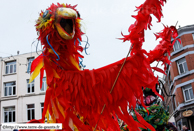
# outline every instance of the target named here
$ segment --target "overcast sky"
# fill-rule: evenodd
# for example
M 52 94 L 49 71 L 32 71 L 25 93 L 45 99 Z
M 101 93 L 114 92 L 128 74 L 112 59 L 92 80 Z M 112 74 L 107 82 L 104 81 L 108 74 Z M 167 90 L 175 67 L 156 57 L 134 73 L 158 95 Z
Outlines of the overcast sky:
M 134 12 L 136 6 L 138 6 L 144 2 L 144 0 L 87 0 L 20 0 L 0 0 L 0 15 L 1 19 L 0 24 L 0 57 L 6 57 L 12 55 L 16 55 L 18 50 L 21 54 L 30 52 L 36 50 L 35 44 L 31 46 L 32 42 L 37 39 L 37 34 L 34 27 L 36 19 L 37 19 L 41 10 L 45 11 L 46 8 L 50 6 L 51 3 L 66 3 L 74 5 L 78 4 L 77 9 L 80 13 L 83 20 L 82 23 L 82 30 L 85 32 L 89 39 L 90 47 L 87 51 L 90 55 L 85 55 L 84 63 L 88 69 L 98 68 L 106 65 L 121 59 L 126 56 L 130 46 L 129 42 L 124 43 L 116 38 L 122 38 L 121 33 L 127 34 L 128 27 L 133 23 L 135 19 L 130 16 L 132 15 L 136 15 L 137 12 Z M 162 24 L 163 22 L 166 25 L 175 25 L 178 20 L 178 26 L 182 27 L 188 25 L 194 24 L 194 20 L 193 11 L 194 0 L 168 0 L 163 9 L 163 13 L 162 23 L 161 23 L 157 23 L 155 18 L 153 18 L 152 26 L 152 30 L 146 31 L 145 38 L 146 41 L 143 46 L 147 51 L 154 48 L 158 43 L 158 41 L 155 41 L 155 37 L 153 33 L 161 31 L 163 28 Z M 83 40 L 87 40 L 85 36 L 83 36 Z

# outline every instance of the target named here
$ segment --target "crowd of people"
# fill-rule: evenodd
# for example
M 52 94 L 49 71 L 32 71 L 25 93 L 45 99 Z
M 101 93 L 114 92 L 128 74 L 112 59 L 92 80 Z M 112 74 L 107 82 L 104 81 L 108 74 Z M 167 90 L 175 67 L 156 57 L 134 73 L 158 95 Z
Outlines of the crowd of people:
M 181 131 L 191 131 L 184 125 L 183 124 L 182 129 Z
M 178 130 L 178 127 L 177 129 L 174 125 L 170 127 L 169 130 L 170 131 L 190 131 L 188 127 L 185 125 L 183 125 L 181 130 Z

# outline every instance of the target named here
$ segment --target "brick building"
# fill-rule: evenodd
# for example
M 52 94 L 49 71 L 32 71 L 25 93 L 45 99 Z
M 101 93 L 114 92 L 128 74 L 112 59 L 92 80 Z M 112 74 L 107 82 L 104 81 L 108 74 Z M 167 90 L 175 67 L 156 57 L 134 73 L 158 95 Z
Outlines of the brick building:
M 187 25 L 189 26 L 181 27 L 177 30 L 179 34 L 178 37 L 181 41 L 181 45 L 177 40 L 174 45 L 174 49 L 171 53 L 171 58 L 170 56 L 171 63 L 172 61 L 171 66 L 167 66 L 166 74 L 168 75 L 164 76 L 165 84 L 165 88 L 168 94 L 173 95 L 171 96 L 166 96 L 165 94 L 165 99 L 164 103 L 166 106 L 169 105 L 170 117 L 174 117 L 176 125 L 179 129 L 179 131 L 182 127 L 182 125 L 186 125 L 191 131 L 194 131 L 194 97 L 193 93 L 194 89 L 194 25 Z

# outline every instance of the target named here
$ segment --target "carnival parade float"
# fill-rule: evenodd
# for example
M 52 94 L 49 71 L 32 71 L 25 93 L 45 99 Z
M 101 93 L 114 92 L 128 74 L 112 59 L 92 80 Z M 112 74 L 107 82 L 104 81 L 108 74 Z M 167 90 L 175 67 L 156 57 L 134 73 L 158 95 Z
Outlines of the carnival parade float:
M 160 23 L 162 15 L 162 7 L 167 0 L 147 0 L 136 9 L 137 15 L 131 17 L 135 17 L 135 22 L 131 24 L 128 30 L 129 34 L 126 35 L 122 34 L 123 38 L 119 38 L 124 42 L 128 40 L 131 44 L 127 57 L 116 62 L 98 69 L 88 70 L 89 69 L 80 70 L 81 65 L 79 59 L 84 57 L 80 53 L 85 49 L 79 45 L 81 44 L 83 32 L 81 30 L 80 15 L 75 6 L 67 4 L 51 4 L 51 6 L 44 11 L 41 12 L 36 24 L 36 30 L 38 34 L 38 39 L 41 43 L 43 47 L 42 54 L 37 57 L 33 62 L 31 66 L 31 76 L 30 81 L 33 81 L 40 73 L 41 88 L 42 86 L 42 79 L 45 71 L 48 86 L 46 92 L 44 105 L 44 109 L 42 115 L 42 119 L 38 120 L 32 120 L 28 123 L 44 123 L 45 117 L 46 116 L 49 123 L 62 123 L 63 129 L 65 131 L 71 131 L 75 129 L 81 131 L 105 130 L 106 131 L 120 131 L 117 119 L 121 119 L 127 124 L 130 131 L 135 131 L 143 129 L 148 129 L 152 131 L 155 131 L 155 128 L 145 120 L 136 110 L 137 102 L 148 111 L 145 104 L 144 105 L 143 89 L 147 88 L 153 91 L 154 93 L 162 98 L 156 90 L 155 86 L 158 82 L 158 77 L 154 75 L 153 70 L 164 73 L 165 67 L 164 70 L 157 67 L 151 67 L 151 64 L 156 61 L 160 61 L 165 65 L 170 63 L 166 54 L 169 54 L 173 47 L 173 43 L 171 43 L 171 38 L 176 39 L 177 35 L 177 29 L 173 26 L 164 26 L 164 29 L 160 32 L 155 34 L 157 40 L 159 38 L 161 39 L 158 45 L 152 50 L 148 52 L 142 48 L 144 41 L 144 31 L 151 28 L 152 24 L 152 15 L 156 17 Z M 133 116 L 127 110 L 133 110 L 136 117 L 134 120 Z

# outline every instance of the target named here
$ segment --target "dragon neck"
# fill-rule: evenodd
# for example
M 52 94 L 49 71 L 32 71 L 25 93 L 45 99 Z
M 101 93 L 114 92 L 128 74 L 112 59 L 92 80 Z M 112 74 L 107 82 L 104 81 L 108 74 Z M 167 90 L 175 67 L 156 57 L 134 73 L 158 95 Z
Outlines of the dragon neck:
M 48 38 L 48 41 L 42 41 L 45 49 L 43 52 L 44 58 L 50 59 L 49 60 L 49 61 L 52 66 L 53 67 L 57 67 L 53 65 L 56 65 L 64 70 L 80 70 L 79 65 L 79 60 L 78 58 L 80 54 L 78 53 L 76 45 L 74 45 L 75 41 L 75 39 L 70 40 L 56 39 L 57 37 L 53 36 L 55 37 L 52 37 Z

